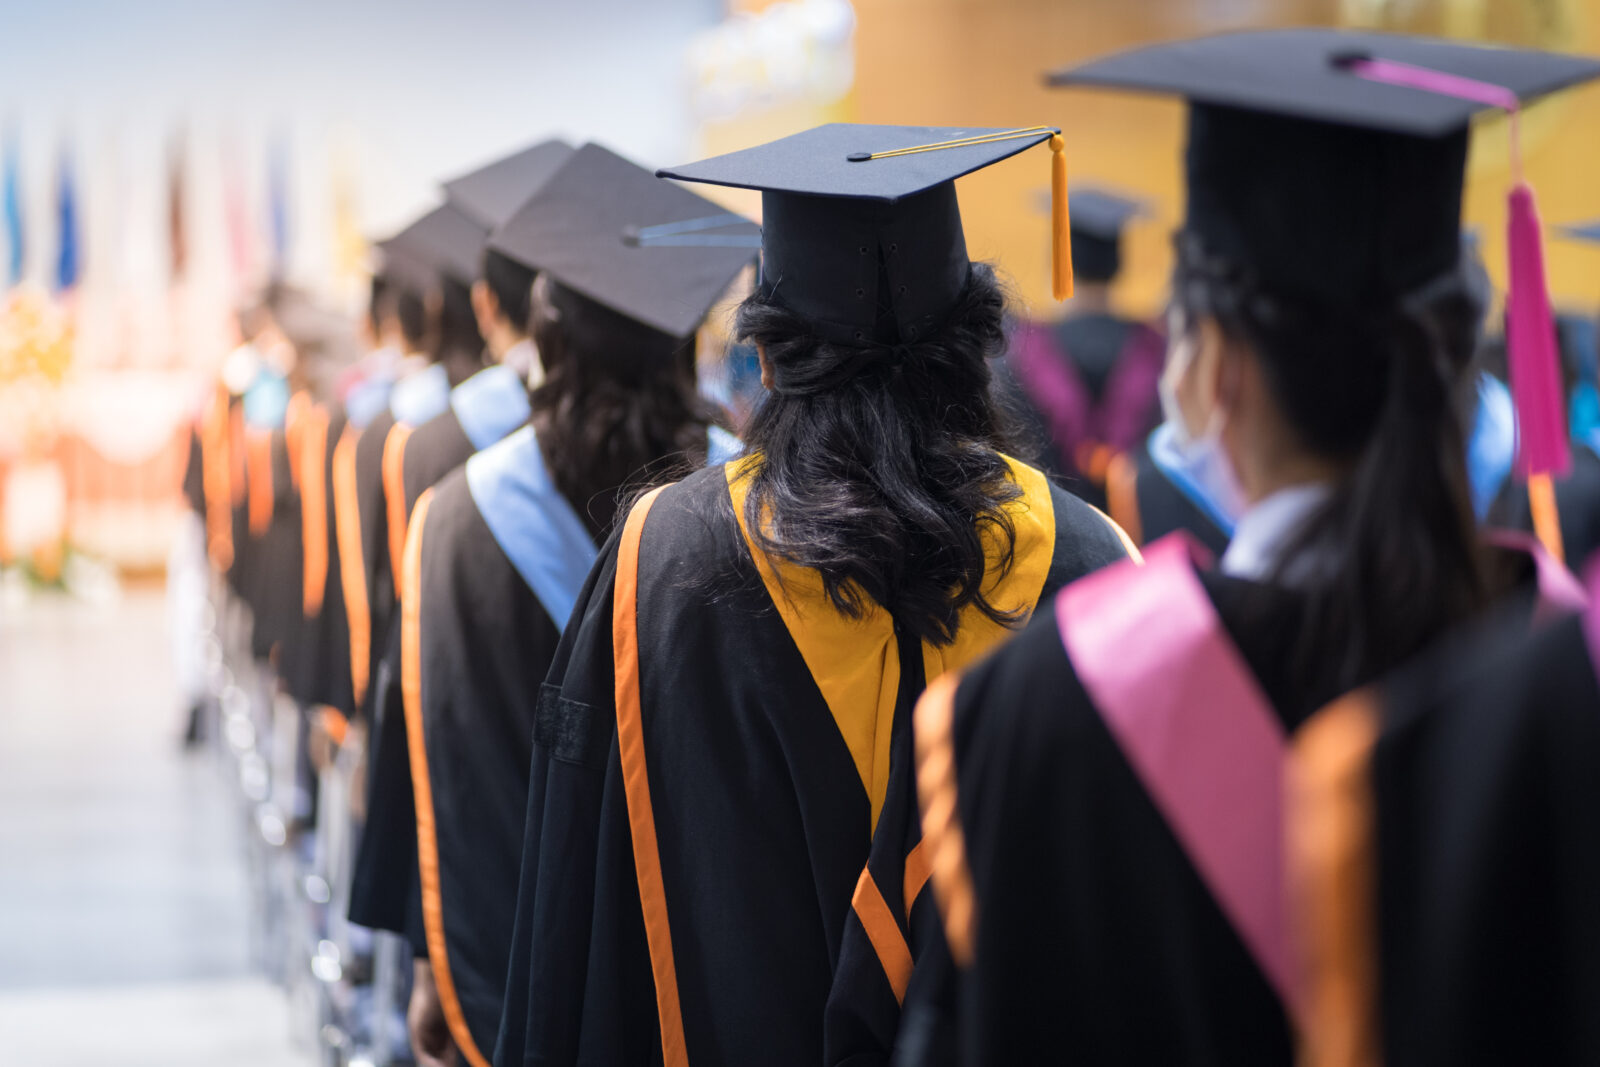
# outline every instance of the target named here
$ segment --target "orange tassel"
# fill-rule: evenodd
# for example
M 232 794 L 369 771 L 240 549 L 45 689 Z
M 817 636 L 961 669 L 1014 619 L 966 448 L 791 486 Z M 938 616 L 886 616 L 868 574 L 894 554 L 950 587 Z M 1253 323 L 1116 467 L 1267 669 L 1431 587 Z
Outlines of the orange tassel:
M 1049 142 L 1052 170 L 1051 181 L 1052 199 L 1051 204 L 1052 226 L 1052 290 L 1054 298 L 1059 301 L 1073 296 L 1074 282 L 1071 254 L 1070 223 L 1067 188 L 1067 172 L 1063 137 L 1058 133 L 1051 136 Z
M 1531 515 L 1535 534 L 1548 553 L 1559 562 L 1565 562 L 1564 549 L 1555 492 L 1551 475 L 1547 471 L 1529 475 L 1527 486 Z

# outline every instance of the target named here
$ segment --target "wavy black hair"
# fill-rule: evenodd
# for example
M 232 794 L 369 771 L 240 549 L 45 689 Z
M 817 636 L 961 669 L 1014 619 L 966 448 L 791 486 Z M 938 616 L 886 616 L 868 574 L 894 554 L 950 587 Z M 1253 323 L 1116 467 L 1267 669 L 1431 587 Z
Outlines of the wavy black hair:
M 713 408 L 695 392 L 696 337 L 673 338 L 624 316 L 541 274 L 533 288 L 532 336 L 545 369 L 545 379 L 530 397 L 539 445 L 557 487 L 600 538 L 615 521 L 621 502 L 652 486 L 674 480 L 705 464 L 708 426 L 717 419 Z
M 955 640 L 961 611 L 970 606 L 1008 626 L 1019 620 L 986 599 L 986 541 L 997 541 L 1002 571 L 1012 566 L 1016 531 L 1004 507 L 1022 492 L 1008 476 L 1001 417 L 990 395 L 989 359 L 1005 352 L 1004 294 L 988 264 L 974 263 L 966 286 L 943 326 L 912 344 L 850 348 L 819 338 L 805 318 L 758 291 L 742 302 L 736 322 L 739 338 L 762 347 L 775 387 L 745 429 L 745 444 L 763 459 L 750 476 L 744 521 L 759 551 L 818 571 L 832 605 L 847 617 L 860 617 L 872 602 L 888 610 L 901 632 L 939 647 Z
M 1305 449 L 1345 470 L 1332 495 L 1305 524 L 1280 558 L 1278 579 L 1306 593 L 1294 654 L 1294 673 L 1316 692 L 1336 694 L 1377 677 L 1415 654 L 1445 629 L 1471 615 L 1491 599 L 1493 583 L 1474 520 L 1465 458 L 1464 391 L 1469 391 L 1483 298 L 1464 265 L 1393 301 L 1336 306 L 1274 292 L 1269 284 L 1241 265 L 1210 255 L 1193 234 L 1179 233 L 1172 293 L 1180 330 L 1208 317 L 1259 359 L 1270 392 Z

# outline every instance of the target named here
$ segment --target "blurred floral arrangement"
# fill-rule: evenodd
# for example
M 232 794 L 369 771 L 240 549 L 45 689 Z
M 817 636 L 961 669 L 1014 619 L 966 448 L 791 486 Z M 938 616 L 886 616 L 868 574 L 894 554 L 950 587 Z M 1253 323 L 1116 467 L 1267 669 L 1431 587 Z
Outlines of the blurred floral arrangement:
M 0 305 L 0 386 L 32 378 L 40 378 L 52 385 L 60 385 L 70 368 L 74 349 L 74 335 L 70 315 L 43 289 L 35 285 L 22 285 L 11 290 Z

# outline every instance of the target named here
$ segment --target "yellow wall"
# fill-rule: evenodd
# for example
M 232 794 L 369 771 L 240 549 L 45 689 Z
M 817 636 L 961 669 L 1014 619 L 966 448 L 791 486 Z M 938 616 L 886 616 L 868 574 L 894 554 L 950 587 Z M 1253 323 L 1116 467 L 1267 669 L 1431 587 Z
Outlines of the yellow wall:
M 1131 309 L 1149 313 L 1160 307 L 1169 263 L 1168 236 L 1182 214 L 1179 162 L 1183 108 L 1175 103 L 1097 91 L 1045 89 L 1040 75 L 1048 69 L 1135 44 L 1246 26 L 1338 23 L 1600 53 L 1600 0 L 857 0 L 857 80 L 851 101 L 854 120 L 871 123 L 1022 126 L 1048 122 L 1063 127 L 1073 179 L 1114 184 L 1149 195 L 1157 205 L 1154 218 L 1133 226 L 1124 252 L 1128 270 L 1120 300 Z M 999 260 L 1037 316 L 1055 314 L 1048 296 L 1048 232 L 1042 202 L 1048 187 L 1048 155 L 1041 147 L 962 181 L 960 188 L 972 255 Z M 1525 131 L 1527 165 L 1547 223 L 1600 217 L 1600 90 L 1591 86 L 1534 107 Z M 1503 276 L 1504 193 L 1507 179 L 1505 122 L 1496 118 L 1482 124 L 1474 149 L 1465 222 L 1481 227 L 1491 271 Z M 1549 241 L 1551 282 L 1558 300 L 1587 308 L 1600 296 L 1600 249 Z

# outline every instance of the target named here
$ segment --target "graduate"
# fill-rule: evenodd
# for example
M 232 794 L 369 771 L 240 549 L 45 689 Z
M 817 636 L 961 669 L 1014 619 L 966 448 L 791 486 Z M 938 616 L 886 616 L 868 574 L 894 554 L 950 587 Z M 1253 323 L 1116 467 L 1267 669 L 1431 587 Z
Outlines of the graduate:
M 1475 530 L 1462 441 L 1478 307 L 1460 256 L 1460 210 L 1471 117 L 1485 105 L 1412 83 L 1522 101 L 1600 75 L 1600 62 L 1397 36 L 1305 29 L 1224 35 L 1133 50 L 1059 73 L 1055 82 L 1180 94 L 1188 99 L 1187 216 L 1176 238 L 1171 348 L 1162 381 L 1164 408 L 1187 455 L 1203 454 L 1234 479 L 1245 506 L 1227 551 L 1214 567 L 1184 538 L 1148 547 L 1144 569 L 1113 568 L 1066 589 L 1023 635 L 961 678 L 937 682 L 915 713 L 924 843 L 955 978 L 907 1003 L 900 1053 L 905 1062 L 1022 1063 L 1064 1059 L 1088 1063 L 1432 1062 L 1397 1055 L 1409 1018 L 1384 1010 L 1383 1048 L 1363 1008 L 1373 991 L 1376 946 L 1328 917 L 1360 893 L 1366 873 L 1345 831 L 1364 809 L 1359 787 L 1333 771 L 1371 741 L 1361 721 L 1317 709 L 1410 660 L 1494 602 L 1505 585 Z M 1475 886 L 1450 880 L 1424 906 L 1444 909 Z M 1446 948 L 1420 963 L 1430 980 L 1452 967 Z M 1501 993 L 1529 977 L 1509 969 L 1492 980 Z M 1450 819 L 1478 821 L 1477 807 L 1456 807 Z
M 1325 727 L 1370 742 L 1337 746 L 1342 758 L 1324 763 L 1316 788 L 1341 791 L 1357 801 L 1341 826 L 1352 870 L 1367 876 L 1327 901 L 1322 914 L 1353 949 L 1339 961 L 1377 979 L 1352 988 L 1351 1017 L 1363 1024 L 1352 1047 L 1380 1050 L 1389 1064 L 1587 1064 L 1600 1060 L 1600 1031 L 1590 1007 L 1600 995 L 1600 930 L 1592 904 L 1600 890 L 1600 798 L 1595 771 L 1600 759 L 1600 569 L 1589 569 L 1587 608 L 1531 630 L 1518 618 L 1492 620 L 1370 690 L 1359 691 L 1324 713 Z
M 1059 140 L 1052 129 L 986 130 L 834 124 L 660 174 L 668 178 L 762 190 L 762 278 L 737 313 L 736 339 L 756 345 L 768 394 L 745 430 L 746 455 L 640 497 L 601 552 L 558 645 L 536 714 L 517 918 L 496 1063 L 817 1064 L 822 1054 L 822 1014 L 851 903 L 893 775 L 891 751 L 926 680 L 967 662 L 1021 626 L 1043 594 L 1128 552 L 1110 520 L 1002 450 L 987 361 L 1002 354 L 1004 301 L 991 266 L 968 261 L 954 179 L 1051 140 L 1065 195 Z M 638 220 L 638 242 L 711 246 L 721 216 Z M 1057 248 L 1058 283 L 1070 268 L 1064 243 Z
M 385 431 L 381 462 L 383 559 L 375 565 L 368 643 L 375 659 L 368 677 L 372 686 L 366 820 L 357 856 L 350 916 L 363 924 L 402 933 L 419 931 L 419 914 L 404 903 L 416 897 L 416 849 L 400 677 L 399 576 L 410 513 L 421 493 L 480 449 L 500 440 L 528 420 L 528 379 L 506 360 L 531 368 L 533 361 L 527 334 L 532 271 L 485 245 L 491 231 L 544 186 L 573 154 L 569 144 L 552 139 L 526 148 L 446 183 L 447 203 L 399 237 L 402 264 L 414 256 L 436 265 L 442 292 L 440 365 L 477 339 L 483 347 L 474 360 L 480 369 L 452 385 L 442 403 L 425 412 L 420 405 L 403 413 L 391 404 L 394 421 Z M 403 385 L 395 401 L 407 403 Z
M 408 433 L 450 409 L 452 389 L 482 368 L 482 341 L 471 306 L 470 287 L 476 273 L 476 257 L 463 252 L 464 245 L 480 248 L 485 235 L 481 226 L 462 210 L 448 202 L 425 215 L 384 246 L 385 265 L 432 301 L 428 362 L 394 384 L 387 408 L 366 427 L 355 447 L 353 482 L 357 516 L 365 612 L 348 611 L 357 716 L 367 729 L 367 819 L 357 848 L 348 918 L 363 927 L 401 932 L 407 930 L 406 894 L 394 888 L 415 880 L 415 850 L 404 845 L 408 820 L 396 815 L 396 827 L 377 825 L 390 809 L 373 809 L 372 800 L 388 781 L 405 781 L 405 761 L 386 740 L 400 729 L 397 715 L 383 721 L 398 694 L 397 580 L 406 521 L 401 462 Z
M 1018 380 L 1050 445 L 1041 464 L 1073 491 L 1102 507 L 1105 503 L 1106 473 L 1111 457 L 1133 450 L 1160 419 L 1155 386 L 1166 347 L 1160 334 L 1146 324 L 1114 312 L 1111 295 L 1122 265 L 1121 242 L 1126 223 L 1147 210 L 1140 201 L 1103 188 L 1075 187 L 1070 192 L 1071 240 L 1074 292 L 1059 323 L 1021 323 L 1013 338 L 1007 366 Z
M 532 393 L 532 424 L 478 453 L 424 494 L 412 517 L 403 577 L 401 686 L 414 801 L 412 829 L 420 850 L 424 939 L 418 945 L 411 1014 L 413 1046 L 421 1063 L 446 1062 L 451 1048 L 468 1064 L 487 1064 L 498 1033 L 515 911 L 529 769 L 540 689 L 562 631 L 619 504 L 637 492 L 735 454 L 738 442 L 711 421 L 716 413 L 695 391 L 696 331 L 706 312 L 756 254 L 758 229 L 598 145 L 586 145 L 494 236 L 489 253 L 537 276 L 532 327 L 544 383 Z M 727 246 L 626 243 L 619 239 L 630 226 L 720 216 Z
M 403 352 L 390 374 L 379 374 L 351 392 L 345 402 L 349 424 L 337 448 L 332 476 L 336 502 L 335 516 L 348 627 L 352 685 L 350 716 L 364 722 L 368 717 L 370 682 L 386 645 L 373 637 L 376 623 L 387 619 L 390 573 L 383 477 L 383 458 L 388 431 L 395 425 L 394 405 L 401 402 L 419 418 L 432 418 L 448 403 L 448 375 L 435 368 L 427 353 L 433 332 L 428 300 L 436 285 L 433 273 L 404 242 L 410 228 L 380 244 L 382 289 L 374 285 L 373 303 L 381 307 L 391 302 Z M 396 396 L 399 384 L 417 380 Z

